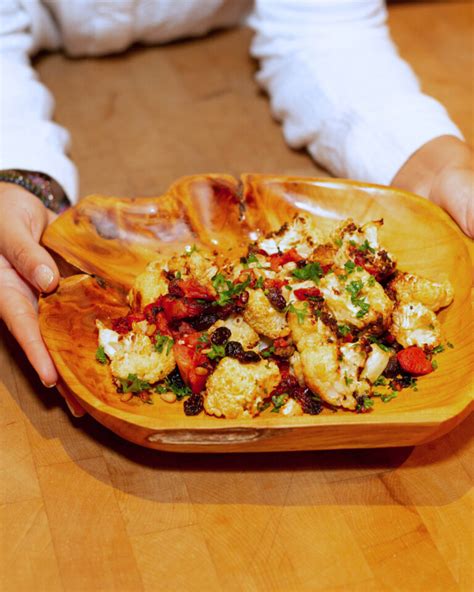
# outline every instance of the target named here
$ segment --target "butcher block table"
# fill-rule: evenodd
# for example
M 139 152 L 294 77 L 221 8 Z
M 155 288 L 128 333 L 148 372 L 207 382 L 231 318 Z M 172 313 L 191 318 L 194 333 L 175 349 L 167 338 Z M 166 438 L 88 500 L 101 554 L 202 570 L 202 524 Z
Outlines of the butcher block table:
M 447 435 L 431 443 L 412 448 L 236 455 L 182 455 L 143 449 L 121 440 L 89 417 L 74 420 L 56 391 L 43 388 L 4 326 L 0 349 L 1 451 L 1 542 L 0 591 L 5 592 L 99 591 L 382 590 L 436 591 L 473 590 L 472 415 Z M 159 48 L 139 48 L 111 58 L 70 60 L 57 54 L 39 56 L 36 65 L 41 77 L 56 96 L 56 119 L 73 133 L 72 155 L 80 170 L 82 195 L 92 192 L 130 196 L 159 194 L 175 179 L 188 173 L 252 171 L 311 176 L 324 175 L 303 151 L 291 151 L 284 143 L 279 126 L 271 118 L 267 98 L 260 94 L 253 79 L 256 66 L 247 55 L 252 33 L 242 28 Z M 443 101 L 469 141 L 473 142 L 473 4 L 449 2 L 397 3 L 390 6 L 391 27 L 402 54 L 413 63 L 425 90 Z

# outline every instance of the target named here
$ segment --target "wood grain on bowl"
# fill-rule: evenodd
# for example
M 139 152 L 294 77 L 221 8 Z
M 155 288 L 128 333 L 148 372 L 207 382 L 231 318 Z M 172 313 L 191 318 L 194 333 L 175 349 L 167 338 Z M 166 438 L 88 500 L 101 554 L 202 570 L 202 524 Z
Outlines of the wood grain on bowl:
M 456 425 L 472 408 L 473 345 L 470 291 L 471 265 L 468 252 L 458 229 L 444 212 L 424 199 L 390 188 L 347 181 L 252 175 L 244 175 L 240 181 L 225 175 L 201 175 L 180 179 L 161 197 L 131 199 L 91 196 L 61 216 L 46 232 L 43 242 L 70 264 L 85 273 L 62 280 L 58 291 L 40 301 L 40 327 L 61 376 L 89 413 L 120 436 L 147 447 L 183 451 L 255 451 L 403 446 L 425 442 L 441 435 Z M 169 405 L 157 398 L 153 405 L 122 402 L 113 385 L 108 369 L 94 361 L 97 342 L 95 318 L 106 321 L 126 311 L 126 290 L 149 261 L 180 250 L 187 244 L 201 244 L 237 256 L 248 238 L 278 227 L 297 211 L 304 211 L 314 216 L 323 228 L 349 216 L 359 223 L 384 218 L 380 243 L 393 253 L 401 269 L 434 279 L 448 277 L 456 291 L 453 304 L 439 315 L 445 338 L 455 345 L 439 356 L 439 370 L 420 380 L 417 392 L 405 391 L 388 405 L 377 401 L 373 412 L 359 415 L 339 410 L 336 414 L 328 410 L 319 415 L 288 418 L 269 413 L 253 419 L 225 420 L 207 416 L 186 417 L 180 404 Z

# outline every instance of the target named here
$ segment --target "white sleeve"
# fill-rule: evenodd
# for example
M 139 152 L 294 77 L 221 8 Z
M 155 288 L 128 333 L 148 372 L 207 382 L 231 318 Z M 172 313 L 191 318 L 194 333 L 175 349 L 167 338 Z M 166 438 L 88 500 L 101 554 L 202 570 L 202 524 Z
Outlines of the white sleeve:
M 462 136 L 442 105 L 422 92 L 411 68 L 399 57 L 386 25 L 386 9 L 382 0 L 256 0 L 256 8 L 248 22 L 256 33 L 252 46 L 252 55 L 260 59 L 260 69 L 256 78 L 270 96 L 274 116 L 283 123 L 283 134 L 291 147 L 307 147 L 313 158 L 337 176 L 384 184 L 389 184 L 403 164 L 417 149 L 433 138 L 443 135 Z
M 29 56 L 41 48 L 53 49 L 59 46 L 59 35 L 47 10 L 38 0 L 0 0 L 0 170 L 13 168 L 42 172 L 51 176 L 60 184 L 72 201 L 77 200 L 77 177 L 75 167 L 65 154 L 70 140 L 67 131 L 51 121 L 54 102 L 49 92 L 39 81 L 29 62 Z

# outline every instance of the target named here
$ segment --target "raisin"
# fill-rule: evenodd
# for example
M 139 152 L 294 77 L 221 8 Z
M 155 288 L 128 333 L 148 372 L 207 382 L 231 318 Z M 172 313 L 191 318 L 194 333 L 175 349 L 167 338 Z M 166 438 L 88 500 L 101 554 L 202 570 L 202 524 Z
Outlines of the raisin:
M 195 393 L 186 400 L 183 405 L 185 415 L 190 416 L 197 415 L 203 411 L 204 406 L 203 399 L 203 395 Z
M 274 351 L 274 355 L 280 358 L 288 359 L 291 358 L 295 351 L 295 346 L 292 344 L 290 344 L 284 347 L 275 347 Z
M 225 352 L 226 356 L 232 357 L 236 357 L 240 355 L 244 352 L 243 347 L 239 342 L 234 341 L 230 341 L 226 344 L 225 348 Z
M 261 358 L 260 358 L 259 354 L 254 351 L 248 350 L 250 351 L 244 351 L 236 356 L 239 362 L 245 364 L 250 363 L 254 363 L 260 361 Z
M 274 308 L 279 311 L 283 311 L 286 307 L 286 301 L 282 294 L 281 289 L 274 287 L 268 289 L 265 293 L 266 297 Z
M 218 328 L 211 334 L 210 339 L 211 343 L 215 345 L 224 345 L 229 339 L 231 335 L 231 331 L 226 327 L 223 326 Z
M 391 378 L 397 376 L 401 371 L 401 369 L 396 355 L 392 355 L 394 356 L 391 356 L 385 369 L 383 373 L 384 376 Z
M 323 406 L 320 400 L 309 388 L 305 387 L 299 387 L 294 390 L 293 395 L 294 399 L 299 403 L 304 413 L 315 415 L 319 414 L 322 410 Z
M 307 260 L 306 259 L 302 259 L 298 261 L 297 260 L 296 264 L 298 268 L 302 268 L 306 266 L 307 262 Z
M 213 313 L 206 312 L 191 320 L 191 324 L 196 331 L 204 331 L 208 329 L 219 319 L 219 314 L 212 312 Z

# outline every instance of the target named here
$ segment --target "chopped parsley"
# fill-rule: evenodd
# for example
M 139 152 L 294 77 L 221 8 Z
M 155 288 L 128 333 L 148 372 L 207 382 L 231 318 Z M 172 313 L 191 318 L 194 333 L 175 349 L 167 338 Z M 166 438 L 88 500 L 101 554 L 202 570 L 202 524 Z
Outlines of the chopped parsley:
M 212 342 L 210 351 L 207 354 L 208 358 L 212 360 L 217 360 L 222 358 L 225 357 L 225 346 L 223 345 L 217 345 L 213 343 Z
M 126 379 L 119 379 L 121 391 L 124 393 L 139 393 L 150 389 L 150 383 L 142 380 L 138 378 L 136 374 L 129 374 Z
M 334 241 L 334 243 L 337 245 L 335 246 L 341 247 L 343 243 L 342 239 L 338 238 L 337 237 Z
M 367 411 L 371 410 L 374 405 L 374 401 L 369 396 L 365 395 L 364 395 L 357 398 L 357 402 L 356 411 L 360 413 L 361 412 Z
M 375 386 L 382 386 L 386 385 L 386 379 L 381 374 L 375 381 L 373 384 Z
M 349 377 L 348 376 L 346 372 L 344 376 L 344 381 L 347 386 L 349 386 L 352 382 L 353 384 L 353 379 Z
M 432 360 L 431 363 L 433 370 L 436 370 L 438 367 L 438 362 L 436 360 Z
M 393 352 L 392 348 L 391 348 L 380 341 L 379 342 L 378 338 L 372 335 L 368 335 L 368 341 L 371 343 L 376 345 L 381 349 L 386 352 Z
M 363 282 L 360 280 L 356 280 L 350 282 L 348 286 L 346 286 L 346 290 L 351 296 L 351 301 L 353 305 L 358 307 L 360 309 L 356 314 L 356 318 L 362 318 L 368 313 L 370 306 L 364 297 L 359 299 L 359 295 L 363 287 Z
M 167 376 L 163 383 L 156 386 L 155 391 L 160 394 L 172 391 L 176 396 L 177 400 L 181 400 L 183 398 L 192 394 L 191 389 L 185 385 L 178 371 L 174 370 L 171 374 Z
M 351 333 L 351 329 L 348 325 L 342 324 L 341 324 L 337 326 L 339 334 L 344 337 Z
M 280 409 L 285 403 L 288 396 L 286 393 L 282 393 L 284 394 L 276 395 L 272 396 L 272 402 L 274 406 L 272 410 L 273 413 L 279 413 Z
M 384 393 L 374 392 L 371 394 L 375 397 L 379 397 L 383 403 L 387 403 L 398 396 L 396 391 L 392 391 L 389 393 Z
M 367 239 L 358 247 L 358 251 L 362 252 L 366 252 L 368 251 L 372 253 L 374 253 L 376 252 L 374 248 L 370 246 L 370 245 Z
M 255 253 L 251 252 L 247 257 L 248 258 L 243 257 L 241 258 L 241 262 L 245 268 L 248 268 L 251 263 L 259 263 L 258 259 Z
M 174 340 L 170 337 L 165 335 L 157 334 L 155 336 L 155 342 L 154 346 L 156 351 L 159 353 L 166 352 L 168 356 L 174 344 Z
M 232 302 L 233 298 L 239 295 L 250 285 L 251 281 L 250 274 L 244 282 L 235 284 L 230 280 L 226 279 L 221 273 L 217 273 L 212 280 L 212 284 L 219 297 L 215 304 L 221 306 L 225 306 Z
M 273 355 L 275 351 L 275 347 L 273 345 L 265 349 L 260 352 L 261 357 L 265 359 L 268 358 Z
M 375 277 L 371 275 L 367 282 L 367 284 L 369 287 L 373 287 L 375 284 Z
M 291 292 L 293 289 L 291 285 L 287 284 L 283 286 L 285 287 L 284 288 L 289 291 Z
M 255 284 L 255 288 L 258 289 L 262 289 L 264 286 L 264 280 L 262 276 L 261 276 L 256 280 Z
M 356 267 L 355 263 L 353 261 L 349 260 L 345 262 L 344 267 L 348 274 L 350 274 L 354 272 Z
M 314 283 L 318 284 L 321 277 L 323 277 L 324 273 L 319 263 L 317 262 L 312 262 L 305 265 L 304 267 L 298 268 L 292 271 L 292 275 L 296 278 L 302 280 L 312 280 Z
M 443 345 L 441 344 L 432 349 L 432 353 L 434 354 L 438 354 L 444 352 L 445 349 Z
M 308 313 L 307 307 L 308 307 L 307 301 L 303 303 L 303 308 L 296 308 L 292 303 L 287 306 L 285 310 L 285 312 L 290 312 L 295 314 L 297 318 L 298 324 L 303 324 Z
M 101 364 L 105 364 L 107 362 L 107 358 L 105 353 L 104 348 L 101 344 L 97 349 L 95 355 L 96 360 Z

